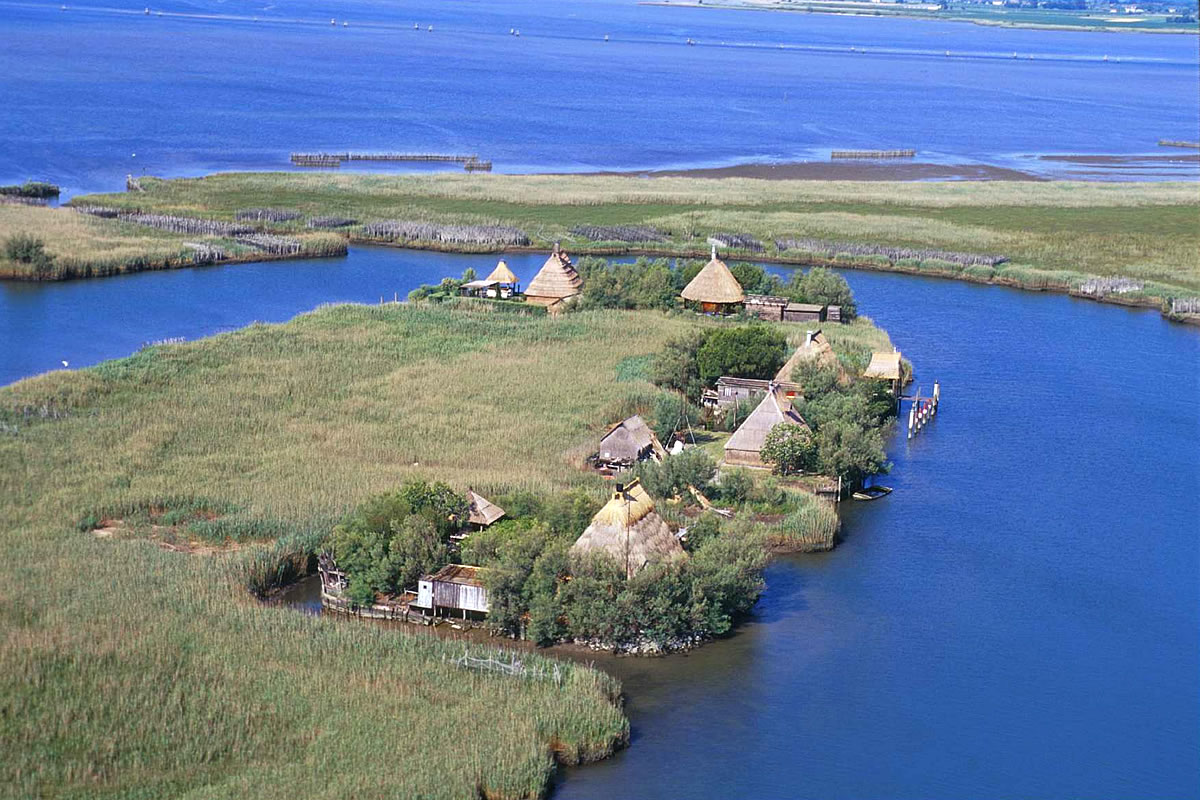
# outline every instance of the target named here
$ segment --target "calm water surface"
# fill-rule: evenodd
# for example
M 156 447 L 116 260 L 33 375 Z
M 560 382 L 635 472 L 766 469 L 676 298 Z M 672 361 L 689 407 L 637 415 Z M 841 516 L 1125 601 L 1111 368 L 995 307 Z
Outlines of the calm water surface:
M 81 0 L 67 3 L 0 0 L 5 42 L 0 51 L 0 182 L 38 178 L 58 182 L 68 192 L 123 189 L 125 174 L 192 175 L 221 170 L 286 168 L 288 152 L 299 150 L 476 152 L 507 172 L 704 167 L 756 161 L 827 160 L 830 149 L 913 147 L 922 161 L 990 163 L 1058 175 L 1092 173 L 1092 167 L 1037 161 L 1037 153 L 1181 153 L 1156 147 L 1159 138 L 1195 140 L 1200 125 L 1200 63 L 1195 36 L 1017 30 L 935 21 L 642 6 L 630 0 L 458 0 L 452 3 L 363 0 L 159 0 L 145 16 L 146 0 Z M 1196 167 L 1143 164 L 1104 174 L 1138 178 L 1196 175 Z
M 732 637 L 687 655 L 653 660 L 597 658 L 626 682 L 634 746 L 608 762 L 563 772 L 559 798 L 1172 798 L 1200 798 L 1200 357 L 1198 331 L 1166 323 L 1154 312 L 1125 310 L 1066 298 L 906 276 L 847 272 L 861 306 L 881 323 L 914 364 L 925 392 L 937 378 L 945 398 L 936 421 L 911 442 L 898 437 L 891 444 L 893 495 L 874 503 L 844 505 L 845 541 L 831 554 L 778 560 L 767 572 L 769 586 L 752 619 Z M 0 284 L 0 381 L 7 382 L 70 361 L 75 366 L 129 353 L 149 339 L 205 336 L 255 320 L 282 320 L 325 301 L 375 301 L 467 268 L 490 269 L 494 258 L 354 247 L 348 259 L 216 267 L 39 286 Z M 545 256 L 508 259 L 527 282 Z

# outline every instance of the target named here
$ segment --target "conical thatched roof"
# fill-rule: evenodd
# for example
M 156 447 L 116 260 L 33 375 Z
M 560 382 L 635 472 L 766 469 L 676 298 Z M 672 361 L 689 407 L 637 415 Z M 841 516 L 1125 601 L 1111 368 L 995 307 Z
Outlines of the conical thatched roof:
M 469 505 L 469 522 L 485 528 L 505 515 L 505 511 L 501 508 L 480 495 L 469 489 L 466 494 Z
M 805 343 L 796 350 L 779 371 L 775 377 L 775 382 L 792 382 L 791 375 L 796 366 L 803 361 L 815 360 L 823 366 L 839 367 L 839 363 L 835 352 L 823 333 L 819 329 L 815 331 L 807 331 Z
M 697 302 L 731 304 L 744 302 L 745 296 L 742 288 L 725 263 L 718 258 L 714 245 L 711 259 L 680 293 L 685 300 Z
M 501 283 L 516 284 L 518 280 L 505 261 L 501 260 L 490 274 L 486 278 L 487 281 L 493 281 Z
M 576 554 L 605 553 L 625 568 L 628 578 L 652 561 L 662 561 L 686 557 L 684 550 L 667 525 L 656 512 L 653 500 L 636 478 L 632 483 L 623 486 L 619 484 L 611 499 L 595 516 L 588 527 L 572 547 L 571 552 Z
M 572 265 L 566 253 L 556 247 L 537 274 L 527 287 L 525 293 L 527 297 L 556 298 L 561 299 L 580 294 L 583 281 Z
M 775 426 L 784 423 L 792 423 L 808 427 L 806 423 L 799 413 L 792 408 L 790 400 L 773 384 L 761 402 L 724 445 L 726 461 L 754 466 L 762 463 L 759 454 L 768 435 Z

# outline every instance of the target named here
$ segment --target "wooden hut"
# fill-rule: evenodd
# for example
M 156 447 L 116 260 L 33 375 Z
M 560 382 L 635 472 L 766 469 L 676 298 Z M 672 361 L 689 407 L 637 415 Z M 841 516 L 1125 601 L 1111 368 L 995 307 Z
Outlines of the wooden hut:
M 732 313 L 742 307 L 746 299 L 742 288 L 725 263 L 717 257 L 716 246 L 713 245 L 711 259 L 680 293 L 683 299 L 697 305 L 703 313 Z
M 666 456 L 666 452 L 656 435 L 639 415 L 635 415 L 612 426 L 601 439 L 596 459 L 597 467 L 617 470 L 627 468 L 638 462 L 649 458 L 658 461 Z
M 411 606 L 427 610 L 434 615 L 443 614 L 460 616 L 464 619 L 486 615 L 489 610 L 488 593 L 482 581 L 483 568 L 465 565 L 451 564 L 443 567 L 437 572 L 423 577 L 419 580 L 416 598 L 410 602 Z
M 571 298 L 581 294 L 583 279 L 574 268 L 567 254 L 556 243 L 553 251 L 537 274 L 525 290 L 526 301 L 555 310 Z
M 814 321 L 818 322 L 822 321 L 824 316 L 825 306 L 817 304 L 797 303 L 792 302 L 788 304 L 783 310 L 783 320 L 789 322 L 810 322 Z
M 899 351 L 891 352 L 874 352 L 866 369 L 863 373 L 862 378 L 887 381 L 891 390 L 894 394 L 900 390 L 903 380 L 901 360 L 901 355 Z
M 499 297 L 506 298 L 520 293 L 519 281 L 505 261 L 501 260 L 485 280 L 493 282 L 497 285 Z
M 829 305 L 826 309 L 826 315 L 825 320 L 829 322 L 836 322 L 841 323 L 842 321 L 841 305 Z
M 789 398 L 797 396 L 800 392 L 800 387 L 789 380 L 780 380 L 770 381 L 762 379 L 754 379 L 723 376 L 717 380 L 716 391 L 712 393 L 710 405 L 718 407 L 727 407 L 766 393 L 774 383 L 779 392 Z
M 724 447 L 724 464 L 766 469 L 770 466 L 762 460 L 760 453 L 770 431 L 780 424 L 792 423 L 808 427 L 800 414 L 793 409 L 789 398 L 780 391 L 778 385 L 772 384 L 766 395 L 755 409 L 727 441 Z
M 486 528 L 504 516 L 506 512 L 501 508 L 469 488 L 466 494 L 469 510 L 468 521 L 476 530 Z
M 786 297 L 763 295 L 745 295 L 745 307 L 746 311 L 753 314 L 766 321 L 782 321 L 784 309 L 788 306 L 789 302 Z
M 639 482 L 636 478 L 631 484 L 617 484 L 611 498 L 593 518 L 592 522 L 570 549 L 573 554 L 582 555 L 600 553 L 607 555 L 623 566 L 627 577 L 631 577 L 651 562 L 686 558 L 686 553 L 666 523 L 656 512 L 653 500 Z

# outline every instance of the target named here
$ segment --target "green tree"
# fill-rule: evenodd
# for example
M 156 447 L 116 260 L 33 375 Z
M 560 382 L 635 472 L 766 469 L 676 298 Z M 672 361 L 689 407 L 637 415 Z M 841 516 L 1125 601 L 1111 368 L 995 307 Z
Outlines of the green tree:
M 760 324 L 720 329 L 712 332 L 698 349 L 696 357 L 700 378 L 705 385 L 712 386 L 720 376 L 766 379 L 772 379 L 785 362 L 786 339 L 782 331 Z
M 3 250 L 5 257 L 9 260 L 31 266 L 34 276 L 43 277 L 49 275 L 53 267 L 53 257 L 46 253 L 43 240 L 26 233 L 17 233 L 5 238 Z
M 793 370 L 791 376 L 791 380 L 802 388 L 805 397 L 813 397 L 827 393 L 837 388 L 838 378 L 838 372 L 836 368 L 830 365 L 823 365 L 813 358 L 809 358 L 799 362 Z
M 786 475 L 810 470 L 815 467 L 817 450 L 812 434 L 806 427 L 794 423 L 783 423 L 775 426 L 768 434 L 761 450 L 760 455 L 765 462 L 772 464 L 774 472 Z
M 814 267 L 806 273 L 796 271 L 782 291 L 791 299 L 797 302 L 804 302 L 825 305 L 840 305 L 842 319 L 848 321 L 856 318 L 857 308 L 853 293 L 845 279 L 837 273 L 822 267 Z
M 851 485 L 859 485 L 867 476 L 887 471 L 889 467 L 886 457 L 881 433 L 876 429 L 863 427 L 841 420 L 834 420 L 823 425 L 816 433 L 818 468 L 825 474 L 840 477 Z
M 699 491 L 704 492 L 714 476 L 716 469 L 715 463 L 706 452 L 698 448 L 691 448 L 675 455 L 669 456 L 661 462 L 643 461 L 632 472 L 641 479 L 643 485 L 651 495 L 660 498 L 672 498 L 678 496 L 688 501 L 692 499 L 688 487 L 693 486 Z
M 682 392 L 693 402 L 699 402 L 704 384 L 701 378 L 697 356 L 711 332 L 694 330 L 668 341 L 662 350 L 655 357 L 651 366 L 651 381 L 656 385 L 674 392 Z

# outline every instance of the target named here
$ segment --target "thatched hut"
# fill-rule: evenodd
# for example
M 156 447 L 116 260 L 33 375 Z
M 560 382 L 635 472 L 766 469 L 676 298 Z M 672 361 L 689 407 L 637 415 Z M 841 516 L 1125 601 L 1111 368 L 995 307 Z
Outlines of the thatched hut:
M 666 452 L 655 433 L 639 415 L 635 415 L 612 426 L 601 439 L 596 458 L 597 466 L 603 468 L 618 469 L 627 468 L 640 461 L 647 459 L 658 461 L 666 456 Z
M 764 398 L 724 445 L 724 464 L 766 469 L 770 466 L 761 459 L 761 450 L 770 431 L 780 424 L 792 423 L 808 427 L 801 415 L 792 408 L 791 401 L 776 384 L 772 384 Z
M 888 382 L 892 393 L 898 392 L 903 382 L 901 355 L 899 351 L 892 352 L 874 352 L 868 365 L 862 376 L 867 379 L 883 380 Z
M 515 275 L 504 260 L 501 260 L 485 280 L 497 284 L 500 296 L 505 297 L 520 293 L 519 281 Z
M 593 518 L 592 522 L 571 548 L 573 554 L 584 555 L 594 553 L 606 554 L 624 567 L 627 577 L 631 577 L 652 561 L 669 561 L 686 557 L 686 553 L 666 523 L 656 512 L 653 500 L 636 478 L 631 484 L 617 484 L 612 497 Z
M 779 383 L 792 381 L 792 371 L 802 362 L 812 360 L 825 367 L 839 368 L 839 361 L 831 345 L 820 329 L 807 331 L 805 341 L 788 359 L 775 377 L 775 381 Z
M 537 274 L 525 290 L 525 297 L 528 302 L 548 307 L 553 310 L 582 292 L 583 279 L 574 268 L 567 254 L 555 244 L 553 251 Z
M 487 499 L 470 489 L 466 493 L 469 508 L 468 521 L 471 526 L 481 529 L 489 526 L 504 516 L 506 512 L 501 508 Z
M 735 311 L 743 305 L 746 299 L 742 288 L 726 264 L 717 257 L 716 246 L 713 245 L 711 259 L 682 291 L 681 295 L 684 300 L 698 305 L 701 311 L 708 313 L 729 313 Z

